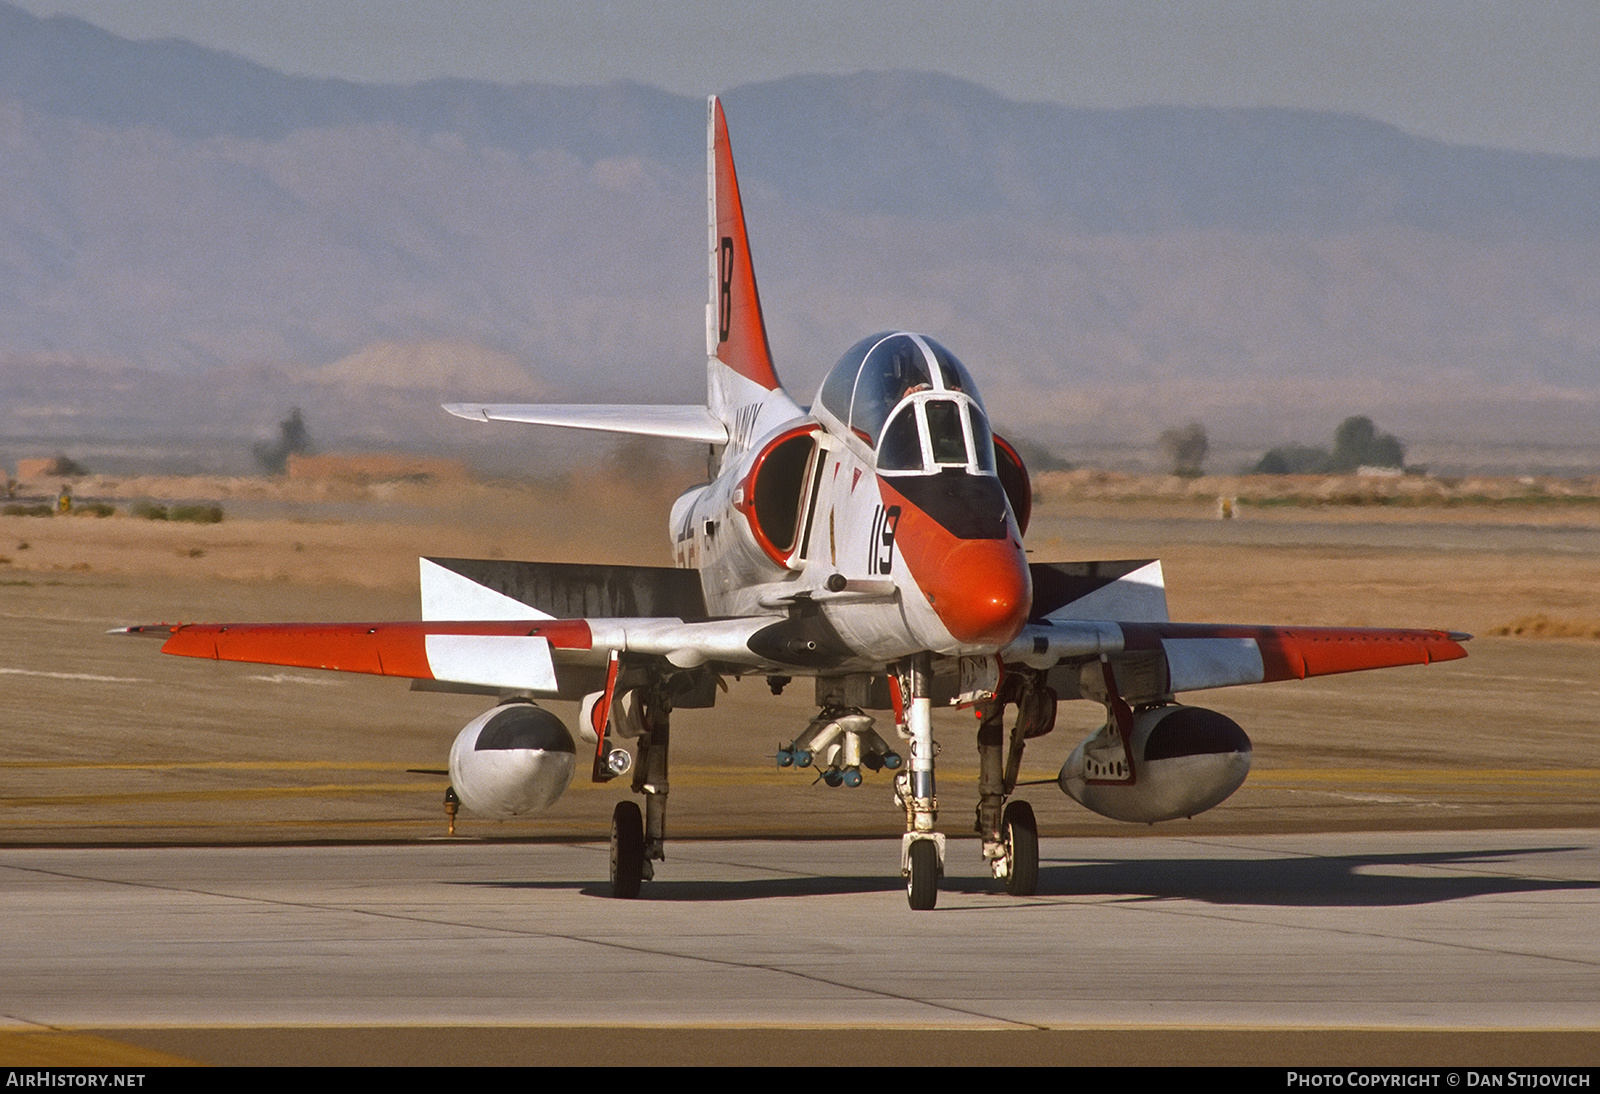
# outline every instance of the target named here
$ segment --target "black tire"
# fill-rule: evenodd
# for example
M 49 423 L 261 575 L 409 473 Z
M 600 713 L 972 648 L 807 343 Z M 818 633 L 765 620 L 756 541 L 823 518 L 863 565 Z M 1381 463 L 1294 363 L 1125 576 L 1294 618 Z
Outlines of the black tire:
M 644 864 L 644 839 L 642 814 L 637 803 L 625 800 L 618 803 L 613 812 L 610 846 L 610 876 L 613 898 L 632 899 L 639 895 L 643 878 Z
M 1028 896 L 1036 893 L 1039 871 L 1037 823 L 1031 806 L 1026 801 L 1013 801 L 1004 809 L 1002 826 L 1008 861 L 1008 871 L 1005 880 L 1006 891 L 1012 896 Z
M 908 903 L 912 910 L 932 910 L 937 904 L 939 876 L 939 859 L 937 843 L 930 839 L 918 839 L 911 843 L 909 851 L 909 872 L 907 880 Z

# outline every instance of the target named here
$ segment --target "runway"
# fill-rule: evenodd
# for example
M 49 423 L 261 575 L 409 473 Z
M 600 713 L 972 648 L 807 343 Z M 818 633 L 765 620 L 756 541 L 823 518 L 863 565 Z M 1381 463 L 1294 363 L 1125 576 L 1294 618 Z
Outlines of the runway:
M 1332 835 L 1046 839 L 1039 896 L 1009 899 L 981 874 L 974 844 L 955 841 L 937 911 L 908 912 L 892 840 L 680 842 L 636 903 L 606 898 L 604 844 L 444 842 L 374 846 L 6 849 L 0 852 L 0 970 L 7 1032 L 0 1033 L 0 1058 L 37 1064 L 39 1051 L 163 1052 L 208 1062 L 529 1062 L 643 1062 L 628 1045 L 658 1044 L 652 1059 L 674 1063 L 678 1052 L 800 1064 L 832 1040 L 900 1046 L 867 1062 L 906 1062 L 928 1030 L 951 1031 L 925 1062 L 963 1046 L 1014 1061 L 1116 1062 L 1141 1044 L 1163 1046 L 1173 1059 L 1312 1064 L 1323 1051 L 1343 1062 L 1445 1062 L 1439 1054 L 1466 1053 L 1470 1062 L 1594 1064 L 1600 1020 L 1600 839 L 1590 829 Z

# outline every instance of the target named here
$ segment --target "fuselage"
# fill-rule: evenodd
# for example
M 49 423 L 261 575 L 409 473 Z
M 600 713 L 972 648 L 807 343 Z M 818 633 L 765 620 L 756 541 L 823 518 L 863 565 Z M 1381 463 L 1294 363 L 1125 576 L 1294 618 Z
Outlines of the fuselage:
M 819 666 L 830 655 L 841 665 L 878 665 L 921 651 L 952 655 L 993 653 L 1017 637 L 1029 613 L 1032 589 L 1018 521 L 996 471 L 996 446 L 976 386 L 963 366 L 939 344 L 917 334 L 895 333 L 867 338 L 847 352 L 825 380 L 811 409 L 803 410 L 779 390 L 748 414 L 748 425 L 733 429 L 716 479 L 681 496 L 671 513 L 675 563 L 700 570 L 708 610 L 715 616 L 787 616 L 809 621 L 807 633 L 829 648 L 817 652 Z

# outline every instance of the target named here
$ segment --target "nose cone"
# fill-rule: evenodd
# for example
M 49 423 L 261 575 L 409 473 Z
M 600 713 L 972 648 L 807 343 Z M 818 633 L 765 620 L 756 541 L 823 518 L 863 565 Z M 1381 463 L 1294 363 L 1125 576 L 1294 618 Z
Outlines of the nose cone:
M 922 589 L 946 629 L 956 640 L 970 645 L 1000 647 L 1015 639 L 1026 621 L 1031 605 L 1031 579 L 1023 550 L 1009 536 L 1002 539 L 955 540 L 925 576 L 919 575 Z

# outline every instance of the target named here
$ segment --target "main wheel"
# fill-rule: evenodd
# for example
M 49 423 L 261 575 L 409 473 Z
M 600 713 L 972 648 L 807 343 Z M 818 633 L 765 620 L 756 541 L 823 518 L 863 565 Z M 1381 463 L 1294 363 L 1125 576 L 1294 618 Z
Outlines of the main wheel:
M 1036 820 L 1030 805 L 1024 801 L 1012 801 L 1004 810 L 1002 823 L 1008 866 L 1005 882 L 1007 893 L 1016 896 L 1027 896 L 1035 893 L 1038 880 L 1038 837 Z
M 938 895 L 939 859 L 937 843 L 930 839 L 918 839 L 911 843 L 909 851 L 909 872 L 907 880 L 908 903 L 912 910 L 932 910 L 936 905 Z
M 642 815 L 637 803 L 627 800 L 618 803 L 613 812 L 610 843 L 610 877 L 613 898 L 632 899 L 639 895 L 643 878 L 644 864 L 644 840 Z

